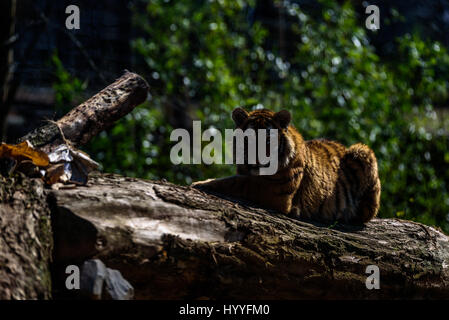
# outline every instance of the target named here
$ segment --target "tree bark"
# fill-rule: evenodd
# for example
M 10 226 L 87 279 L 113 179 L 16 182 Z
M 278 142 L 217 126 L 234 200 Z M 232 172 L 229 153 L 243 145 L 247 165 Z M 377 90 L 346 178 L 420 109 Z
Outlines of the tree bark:
M 50 222 L 50 212 L 47 200 L 48 190 L 45 190 L 42 180 L 28 179 L 20 174 L 10 178 L 0 177 L 0 299 L 47 299 L 51 297 L 51 279 L 50 262 L 52 254 L 53 237 Z M 144 79 L 136 74 L 127 72 L 112 84 L 70 112 L 54 124 L 50 123 L 23 137 L 21 141 L 29 139 L 36 146 L 47 152 L 51 151 L 62 142 L 60 131 L 64 132 L 64 137 L 75 146 L 83 145 L 94 136 L 131 111 L 146 99 L 148 90 L 148 85 Z
M 449 298 L 449 238 L 437 229 L 417 223 L 395 219 L 375 219 L 364 227 L 340 225 L 330 226 L 291 219 L 285 216 L 213 196 L 189 187 L 183 187 L 160 181 L 148 181 L 112 175 L 95 175 L 86 187 L 67 190 L 51 191 L 51 206 L 55 245 L 54 257 L 55 261 L 54 278 L 55 297 L 67 295 L 63 287 L 65 276 L 62 272 L 68 264 L 81 264 L 85 259 L 98 258 L 108 266 L 118 270 L 134 286 L 136 299 L 312 299 L 390 299 Z M 365 269 L 370 265 L 377 265 L 380 271 L 380 289 L 368 290 L 365 283 L 368 276 Z
M 51 261 L 53 240 L 50 219 L 50 212 L 47 202 L 47 198 L 42 181 L 37 179 L 28 179 L 22 176 L 17 176 L 13 178 L 4 178 L 0 176 L 0 300 L 9 299 L 47 299 L 51 297 L 51 277 L 49 267 Z

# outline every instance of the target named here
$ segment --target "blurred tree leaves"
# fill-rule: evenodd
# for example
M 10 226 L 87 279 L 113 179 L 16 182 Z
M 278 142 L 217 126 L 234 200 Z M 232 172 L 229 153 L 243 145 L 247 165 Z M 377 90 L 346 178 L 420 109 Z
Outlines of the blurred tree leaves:
M 86 89 L 88 84 L 87 81 L 82 82 L 80 79 L 71 76 L 69 72 L 65 69 L 58 55 L 57 50 L 54 50 L 50 60 L 50 63 L 54 71 L 55 80 L 53 84 L 53 89 L 55 93 L 55 103 L 59 110 L 64 113 L 69 111 L 73 103 L 80 98 L 82 94 Z
M 199 1 L 140 0 L 136 2 L 134 20 L 139 35 L 131 42 L 139 63 L 137 69 L 150 82 L 152 99 L 121 120 L 114 128 L 99 135 L 88 146 L 90 154 L 103 164 L 105 171 L 152 179 L 163 178 L 176 183 L 189 183 L 194 180 L 233 174 L 234 168 L 228 165 L 172 165 L 169 158 L 170 148 L 174 143 L 169 141 L 170 132 L 179 117 L 202 120 L 202 130 L 212 126 L 220 130 L 233 127 L 229 114 L 237 105 L 250 108 L 289 109 L 296 127 L 307 139 L 322 137 L 340 141 L 347 145 L 359 142 L 367 144 L 376 152 L 382 184 L 381 217 L 399 217 L 439 226 L 449 233 L 449 143 L 449 129 L 435 125 L 435 106 L 447 105 L 449 89 L 445 76 L 449 70 L 449 55 L 446 48 L 436 42 L 424 41 L 417 33 L 398 38 L 395 58 L 384 62 L 370 44 L 364 24 L 360 24 L 357 14 L 349 2 L 343 4 L 325 0 L 319 1 L 319 10 L 303 10 L 296 2 L 274 1 L 273 6 L 284 12 L 284 23 L 289 33 L 289 51 L 284 57 L 279 47 L 278 35 L 269 21 L 250 19 L 251 13 L 257 5 L 256 1 L 205 0 Z M 70 98 L 70 86 L 77 92 L 79 83 L 69 77 L 59 76 L 55 84 L 56 93 Z

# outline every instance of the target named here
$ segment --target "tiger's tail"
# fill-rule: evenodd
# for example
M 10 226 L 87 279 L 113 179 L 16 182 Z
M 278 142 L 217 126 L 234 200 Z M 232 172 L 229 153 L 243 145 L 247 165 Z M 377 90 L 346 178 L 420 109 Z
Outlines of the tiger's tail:
M 377 215 L 380 205 L 381 186 L 378 171 L 377 160 L 373 151 L 368 146 L 358 143 L 351 146 L 346 152 L 343 158 L 345 162 L 347 170 L 351 170 L 357 178 L 359 184 L 353 188 L 357 188 L 354 192 L 359 200 L 357 208 L 357 219 L 362 223 L 366 223 Z

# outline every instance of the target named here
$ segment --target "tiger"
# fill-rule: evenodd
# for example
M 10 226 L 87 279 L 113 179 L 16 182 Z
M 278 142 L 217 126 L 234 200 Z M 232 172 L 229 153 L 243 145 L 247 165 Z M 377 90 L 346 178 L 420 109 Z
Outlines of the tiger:
M 356 143 L 348 148 L 338 142 L 322 139 L 305 140 L 291 123 L 291 114 L 286 109 L 276 112 L 266 109 L 260 109 L 248 112 L 239 106 L 231 114 L 236 127 L 244 130 L 251 128 L 255 130 L 262 129 L 277 129 L 278 145 L 278 168 L 273 175 L 259 175 L 260 164 L 237 164 L 237 174 L 229 177 L 194 182 L 192 186 L 203 191 L 219 194 L 248 201 L 260 207 L 271 209 L 295 218 L 318 221 L 325 223 L 365 224 L 377 215 L 380 205 L 381 186 L 378 174 L 377 160 L 373 151 L 366 144 Z

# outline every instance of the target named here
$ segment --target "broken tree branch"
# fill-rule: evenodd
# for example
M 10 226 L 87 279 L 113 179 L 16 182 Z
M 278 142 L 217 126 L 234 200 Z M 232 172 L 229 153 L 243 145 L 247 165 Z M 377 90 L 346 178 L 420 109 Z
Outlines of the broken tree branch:
M 60 132 L 61 129 L 65 137 L 68 140 L 76 147 L 86 144 L 89 140 L 100 132 L 108 128 L 116 121 L 133 110 L 138 105 L 144 102 L 147 97 L 149 87 L 146 81 L 140 76 L 134 73 L 127 72 L 110 85 L 83 103 L 73 109 L 59 120 L 54 123 L 50 123 L 39 128 L 21 138 L 19 142 L 28 140 L 35 146 L 46 152 L 50 152 L 57 146 L 63 142 Z

